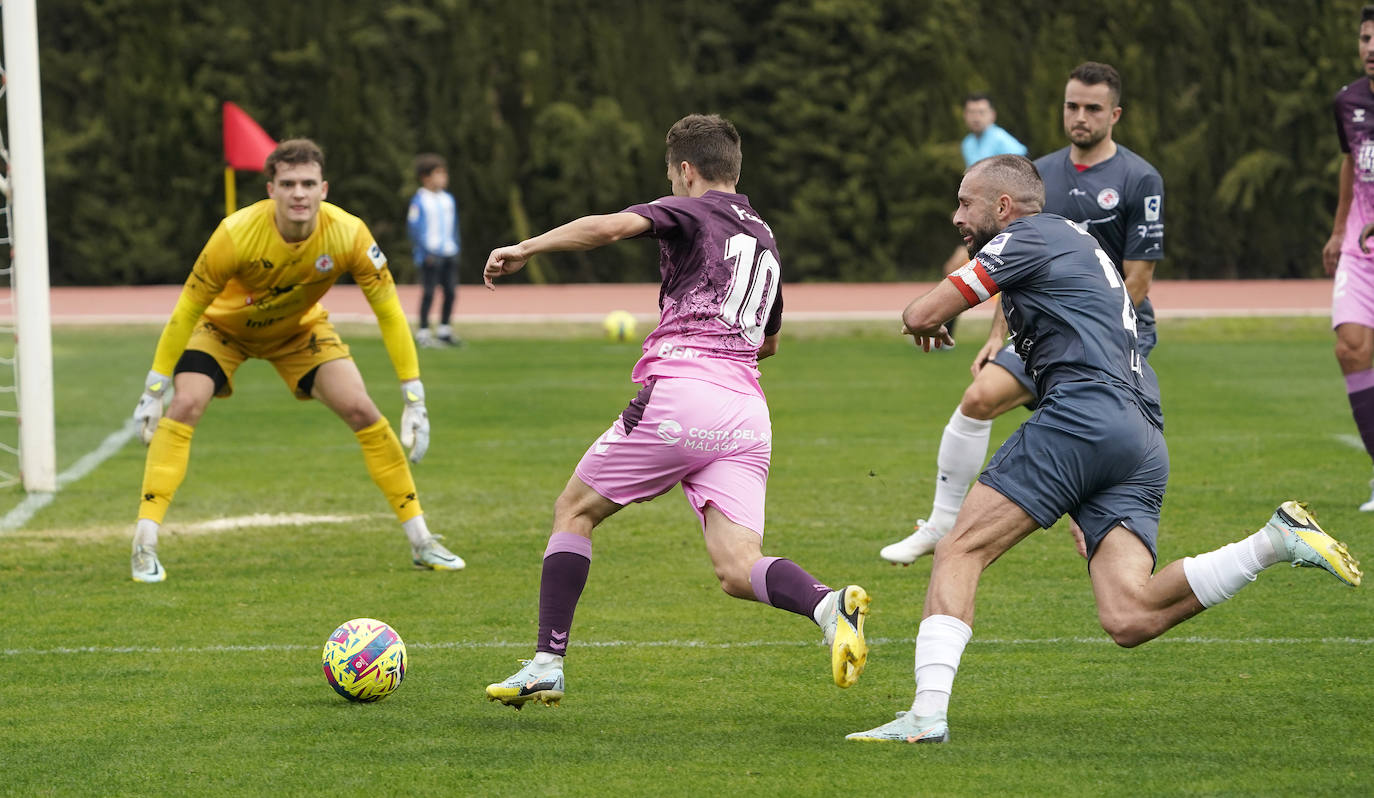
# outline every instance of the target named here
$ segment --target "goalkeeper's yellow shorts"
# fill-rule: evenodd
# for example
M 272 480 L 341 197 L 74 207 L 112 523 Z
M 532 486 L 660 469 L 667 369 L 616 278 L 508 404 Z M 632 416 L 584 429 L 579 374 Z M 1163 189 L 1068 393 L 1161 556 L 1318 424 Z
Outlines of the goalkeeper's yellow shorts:
M 223 398 L 233 394 L 232 378 L 239 366 L 250 357 L 270 362 L 298 399 L 308 400 L 313 382 L 313 371 L 323 363 L 350 357 L 350 349 L 340 338 L 332 324 L 325 320 L 318 321 L 286 338 L 263 341 L 245 341 L 232 336 L 210 322 L 202 320 L 193 332 L 176 370 L 205 373 L 214 367 L 207 369 L 204 357 L 197 357 L 194 353 L 203 353 L 213 359 L 223 375 L 209 374 L 217 382 L 216 396 Z M 301 383 L 309 375 L 306 385 Z

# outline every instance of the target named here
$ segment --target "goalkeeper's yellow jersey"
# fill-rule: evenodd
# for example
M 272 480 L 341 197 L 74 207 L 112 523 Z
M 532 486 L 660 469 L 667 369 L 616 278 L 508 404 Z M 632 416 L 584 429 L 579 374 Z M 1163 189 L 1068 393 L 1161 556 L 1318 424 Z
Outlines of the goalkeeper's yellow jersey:
M 322 201 L 313 233 L 300 243 L 286 243 L 275 225 L 275 201 L 268 198 L 238 211 L 221 221 L 197 259 L 159 342 L 152 370 L 170 375 L 201 315 L 225 334 L 255 346 L 289 338 L 329 316 L 320 300 L 344 272 L 351 274 L 373 309 L 399 380 L 419 378 L 418 358 L 385 256 L 362 220 L 332 204 Z

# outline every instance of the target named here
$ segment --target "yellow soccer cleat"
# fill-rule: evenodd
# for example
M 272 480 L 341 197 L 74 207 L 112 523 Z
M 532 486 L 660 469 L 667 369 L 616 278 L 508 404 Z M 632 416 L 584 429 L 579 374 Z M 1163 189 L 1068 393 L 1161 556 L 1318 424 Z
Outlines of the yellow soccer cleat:
M 869 611 L 871 599 L 861 586 L 850 585 L 834 593 L 834 606 L 830 618 L 824 626 L 825 643 L 831 647 L 832 676 L 836 685 L 842 688 L 850 687 L 857 681 L 866 664 L 868 649 L 864 636 L 864 620 Z
M 485 692 L 489 701 L 496 701 L 519 710 L 524 704 L 532 701 L 550 706 L 559 705 L 564 694 L 565 682 L 562 667 L 555 665 L 537 665 L 532 661 L 525 661 L 524 667 L 503 681 L 488 685 Z
M 1344 583 L 1353 587 L 1360 586 L 1362 575 L 1358 561 L 1351 556 L 1345 545 L 1324 532 L 1317 523 L 1305 504 L 1297 501 L 1287 501 L 1279 506 L 1265 528 L 1280 558 L 1291 563 L 1293 567 L 1319 567 L 1334 575 Z

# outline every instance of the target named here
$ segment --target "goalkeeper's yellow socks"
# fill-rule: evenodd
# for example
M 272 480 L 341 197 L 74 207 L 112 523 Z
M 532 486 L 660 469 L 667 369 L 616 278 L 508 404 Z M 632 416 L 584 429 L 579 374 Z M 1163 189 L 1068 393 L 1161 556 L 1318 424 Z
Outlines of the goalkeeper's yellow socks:
M 191 441 L 194 430 L 192 426 L 164 417 L 159 422 L 147 452 L 138 518 L 161 524 L 172 499 L 187 473 Z
M 415 486 L 402 446 L 385 417 L 375 423 L 354 433 L 361 446 L 367 468 L 373 480 L 383 492 L 396 515 L 403 524 L 422 513 Z

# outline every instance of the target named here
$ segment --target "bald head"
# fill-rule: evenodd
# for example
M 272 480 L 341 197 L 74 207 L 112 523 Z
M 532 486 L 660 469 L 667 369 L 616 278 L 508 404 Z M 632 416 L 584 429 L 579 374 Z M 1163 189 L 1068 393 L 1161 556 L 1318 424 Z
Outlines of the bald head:
M 1041 212 L 1044 206 L 1044 184 L 1033 163 L 1022 155 L 997 155 L 978 161 L 965 172 L 965 184 L 989 197 L 1008 196 L 1016 207 L 1019 215 L 1028 215 Z
M 978 161 L 966 171 L 958 193 L 958 205 L 952 220 L 963 236 L 966 248 L 971 257 L 1012 221 L 1018 218 L 1039 213 L 1044 207 L 1044 185 L 1032 162 L 1024 157 L 1015 155 L 1000 155 Z

